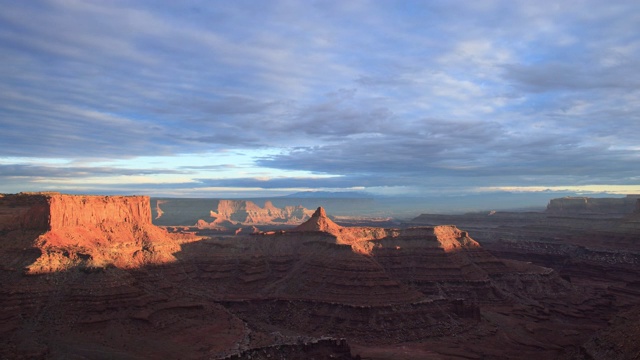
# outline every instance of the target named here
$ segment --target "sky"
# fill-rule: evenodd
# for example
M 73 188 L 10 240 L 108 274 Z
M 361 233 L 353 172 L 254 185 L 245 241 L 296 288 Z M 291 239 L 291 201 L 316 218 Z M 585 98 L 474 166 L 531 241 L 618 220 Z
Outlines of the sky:
M 382 195 L 468 194 L 495 191 L 523 192 L 558 191 L 640 193 L 640 1 L 620 1 L 410 1 L 360 0 L 152 1 L 0 0 L 0 193 L 35 191 L 199 197 L 234 197 L 288 194 L 300 191 L 360 191 Z

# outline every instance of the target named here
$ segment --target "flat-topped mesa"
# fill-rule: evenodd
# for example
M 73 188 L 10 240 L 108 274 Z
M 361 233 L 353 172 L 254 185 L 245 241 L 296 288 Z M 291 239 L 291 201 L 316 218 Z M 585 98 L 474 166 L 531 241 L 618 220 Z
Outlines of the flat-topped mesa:
M 151 221 L 150 197 L 144 196 L 117 196 L 69 195 L 54 193 L 21 193 L 0 196 L 0 235 L 10 234 L 3 239 L 3 246 L 18 251 L 29 248 L 38 250 L 40 256 L 36 261 L 25 265 L 29 273 L 43 273 L 69 269 L 76 266 L 90 268 L 112 266 L 129 268 L 151 263 L 157 264 L 176 261 L 172 254 L 180 249 L 178 242 L 172 239 L 166 231 L 153 225 Z
M 446 251 L 455 251 L 464 248 L 471 249 L 480 247 L 479 243 L 469 237 L 468 233 L 459 229 L 454 225 L 439 225 L 432 227 L 414 227 L 403 230 L 399 232 L 398 236 L 394 237 L 397 241 L 406 241 L 405 246 L 412 247 L 438 247 Z
M 100 225 L 106 223 L 128 223 L 142 225 L 151 225 L 151 215 L 150 198 L 147 196 L 109 196 L 65 195 L 56 195 L 49 198 L 50 210 L 50 224 L 51 230 L 67 227 L 74 226 Z
M 567 197 L 551 199 L 545 212 L 553 214 L 563 214 L 567 215 L 574 214 L 616 214 L 621 215 L 631 213 L 635 206 L 636 202 L 640 197 L 640 195 L 628 195 L 623 198 L 601 198 L 579 197 Z
M 51 231 L 67 227 L 84 226 L 96 226 L 107 222 L 118 223 L 151 224 L 150 198 L 146 196 L 106 196 L 84 195 L 65 195 L 57 193 L 21 193 L 17 194 L 5 194 L 0 196 L 0 230 L 46 230 Z

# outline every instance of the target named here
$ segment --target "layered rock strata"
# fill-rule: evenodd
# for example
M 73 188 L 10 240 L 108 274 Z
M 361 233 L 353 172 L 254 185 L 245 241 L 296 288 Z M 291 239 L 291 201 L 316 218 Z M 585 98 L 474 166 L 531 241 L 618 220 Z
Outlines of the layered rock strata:
M 166 231 L 151 225 L 148 197 L 73 196 L 50 193 L 3 195 L 0 199 L 0 309 L 0 358 L 186 358 L 195 359 L 215 357 L 242 350 L 249 330 L 244 323 L 221 305 L 213 303 L 176 285 L 187 280 L 185 269 L 177 263 L 173 253 L 179 252 L 181 243 L 197 240 L 185 236 L 171 237 Z
M 39 252 L 39 256 L 34 263 L 24 264 L 30 273 L 52 272 L 76 267 L 89 268 L 99 268 L 114 266 L 122 268 L 175 261 L 172 253 L 180 250 L 178 242 L 171 240 L 165 230 L 152 225 L 149 197 L 140 196 L 101 196 L 65 195 L 53 193 L 3 195 L 0 199 L 0 228 L 5 235 L 13 240 L 1 245 L 18 253 L 20 248 L 28 248 L 31 253 Z
M 0 234 L 1 284 L 0 294 L 0 357 L 55 358 L 171 358 L 272 357 L 284 354 L 289 358 L 352 356 L 344 345 L 331 346 L 323 341 L 289 345 L 281 339 L 347 337 L 363 349 L 436 339 L 454 346 L 456 339 L 489 339 L 514 350 L 543 348 L 550 356 L 563 351 L 556 344 L 580 344 L 588 339 L 580 333 L 595 321 L 584 314 L 598 317 L 603 298 L 580 292 L 549 269 L 516 261 L 501 261 L 483 249 L 469 234 L 452 225 L 390 229 L 367 227 L 348 228 L 336 225 L 320 207 L 308 221 L 289 231 L 279 231 L 206 239 L 172 235 L 150 223 L 148 198 L 111 198 L 37 193 L 20 199 L 5 195 L 6 206 L 0 208 L 3 230 Z M 476 343 L 467 353 L 480 359 L 490 347 Z M 568 336 L 541 326 L 558 320 Z M 77 215 L 78 219 L 56 213 L 62 210 Z M 500 332 L 505 326 L 516 335 Z

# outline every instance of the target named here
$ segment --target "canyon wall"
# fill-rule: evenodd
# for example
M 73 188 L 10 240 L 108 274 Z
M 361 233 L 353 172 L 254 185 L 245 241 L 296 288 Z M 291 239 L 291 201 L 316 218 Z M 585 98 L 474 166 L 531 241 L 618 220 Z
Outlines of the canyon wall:
M 50 218 L 49 222 L 51 230 L 72 226 L 98 225 L 108 222 L 116 222 L 143 225 L 151 225 L 151 219 L 150 200 L 148 196 L 93 196 L 83 195 L 79 196 L 69 195 L 51 195 L 48 200 L 50 211 Z
M 22 269 L 28 273 L 48 273 L 76 268 L 82 269 L 101 268 L 112 266 L 123 268 L 139 267 L 144 264 L 172 262 L 176 260 L 172 254 L 180 250 L 179 241 L 170 237 L 165 230 L 155 226 L 151 222 L 150 198 L 145 196 L 117 196 L 65 195 L 57 193 L 20 193 L 0 195 L 0 257 L 3 263 Z

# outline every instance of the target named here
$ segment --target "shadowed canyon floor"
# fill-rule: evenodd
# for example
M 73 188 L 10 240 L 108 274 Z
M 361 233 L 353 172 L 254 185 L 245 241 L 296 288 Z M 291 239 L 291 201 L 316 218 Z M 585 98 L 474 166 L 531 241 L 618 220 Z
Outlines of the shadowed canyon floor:
M 633 359 L 638 345 L 622 338 L 636 333 L 639 297 L 636 231 L 637 216 L 632 213 L 615 217 L 595 215 L 583 222 L 583 215 L 533 214 L 492 214 L 501 220 L 486 221 L 481 213 L 459 218 L 422 215 L 410 226 L 394 228 L 341 226 L 330 219 L 322 208 L 306 215 L 304 223 L 284 230 L 207 237 L 207 228 L 171 233 L 152 224 L 148 197 L 75 196 L 43 193 L 0 196 L 0 305 L 0 358 L 104 358 L 115 359 L 178 358 L 188 359 L 225 358 L 351 359 L 358 355 L 365 359 L 501 359 L 526 358 L 549 359 Z M 286 211 L 270 209 L 249 207 L 253 218 L 267 211 L 280 219 Z M 581 237 L 594 246 L 578 245 Z M 611 273 L 599 274 L 593 267 L 605 269 Z M 600 221 L 616 227 L 598 228 Z M 589 222 L 591 229 L 574 225 Z M 225 212 L 228 219 L 238 210 Z M 623 243 L 627 250 L 613 249 Z M 611 237 L 616 245 L 605 246 Z

